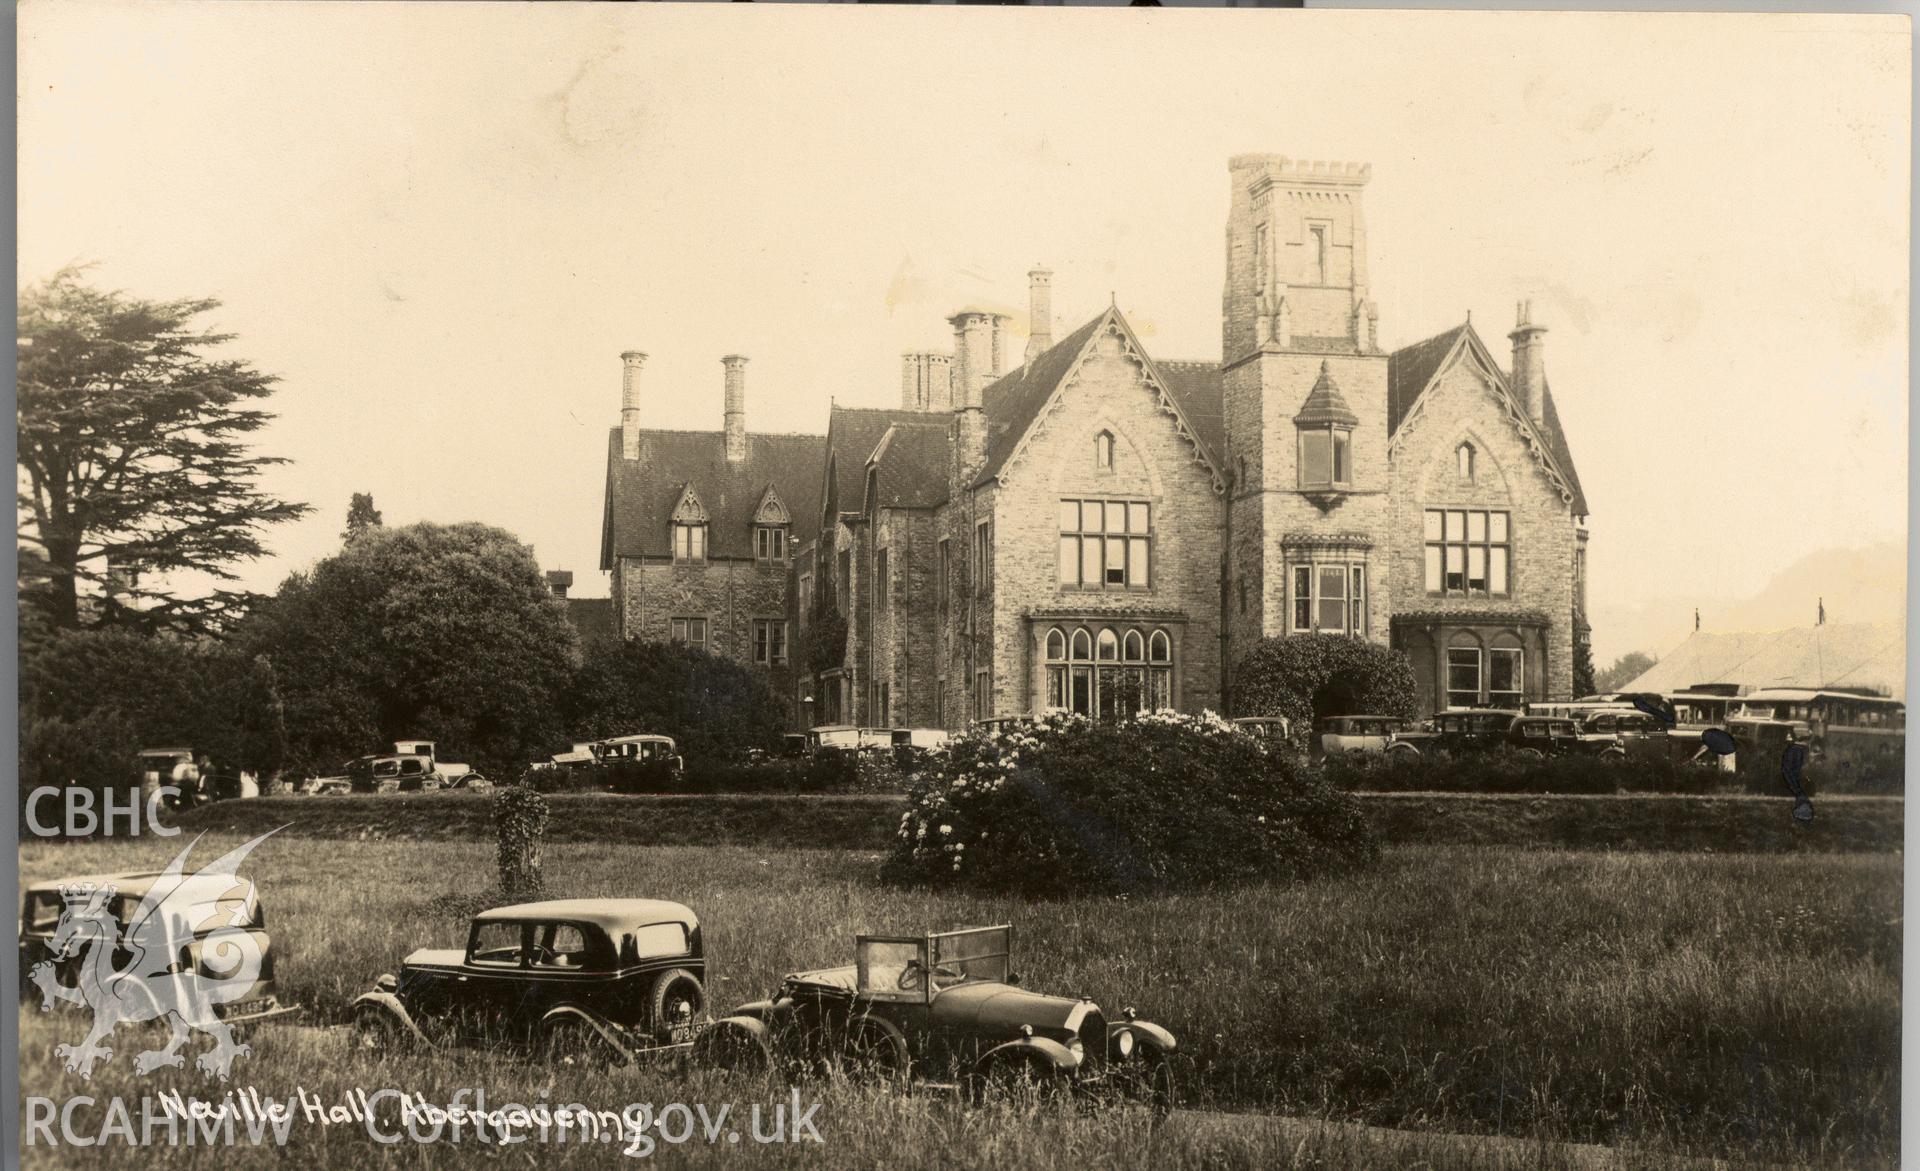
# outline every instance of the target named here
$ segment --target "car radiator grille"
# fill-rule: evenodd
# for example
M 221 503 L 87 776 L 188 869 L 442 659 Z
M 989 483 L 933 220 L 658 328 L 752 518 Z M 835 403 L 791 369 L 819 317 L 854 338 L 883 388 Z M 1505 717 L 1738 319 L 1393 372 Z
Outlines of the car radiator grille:
M 1084 1068 L 1087 1073 L 1097 1073 L 1105 1068 L 1107 1057 L 1107 1024 L 1103 1015 L 1097 1011 L 1090 1011 L 1084 1017 L 1077 1033 L 1084 1050 Z

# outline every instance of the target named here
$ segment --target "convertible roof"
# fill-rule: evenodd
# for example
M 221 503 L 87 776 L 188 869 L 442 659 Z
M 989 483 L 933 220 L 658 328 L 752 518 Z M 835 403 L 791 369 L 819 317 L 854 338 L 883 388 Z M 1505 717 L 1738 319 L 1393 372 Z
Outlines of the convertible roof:
M 680 922 L 690 927 L 697 924 L 696 915 L 684 905 L 664 900 L 606 898 L 602 899 L 567 899 L 518 904 L 490 909 L 475 916 L 476 921 L 551 919 L 588 922 L 610 930 L 662 922 Z

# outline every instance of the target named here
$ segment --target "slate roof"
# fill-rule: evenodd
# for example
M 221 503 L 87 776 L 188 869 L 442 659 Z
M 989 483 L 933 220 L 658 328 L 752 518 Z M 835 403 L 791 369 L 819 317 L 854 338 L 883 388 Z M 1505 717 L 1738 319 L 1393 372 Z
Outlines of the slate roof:
M 1393 352 L 1389 356 L 1388 391 L 1388 434 L 1394 433 L 1449 355 L 1465 336 L 1486 349 L 1468 322 Z M 1576 515 L 1591 515 L 1551 391 L 1550 380 L 1542 387 L 1542 415 L 1540 430 L 1550 454 L 1573 493 L 1572 509 Z M 1495 368 L 1510 385 L 1510 376 L 1495 360 Z
M 1875 687 L 1888 689 L 1893 697 L 1904 701 L 1906 660 L 1905 625 L 1897 622 L 1822 625 L 1756 632 L 1696 632 L 1621 691 L 1677 691 L 1699 683 L 1735 683 L 1747 690 L 1787 687 Z
M 708 553 L 714 557 L 752 557 L 752 521 L 767 487 L 772 485 L 793 518 L 795 539 L 804 539 L 818 520 L 821 505 L 822 465 L 827 439 L 818 435 L 749 433 L 747 457 L 735 464 L 726 459 L 723 431 L 641 431 L 638 460 L 623 459 L 619 427 L 609 433 L 607 493 L 603 526 L 602 569 L 611 569 L 616 556 L 671 556 L 670 516 L 689 483 L 709 516 Z
M 1223 376 L 1218 362 L 1202 360 L 1156 360 L 1154 365 L 1192 428 L 1218 464 L 1225 455 L 1223 399 Z
M 872 496 L 862 495 L 868 514 L 876 507 L 901 508 L 934 508 L 948 499 L 948 471 L 952 448 L 945 414 L 923 416 L 911 423 L 896 423 L 888 429 L 869 460 L 875 474 L 870 481 Z
M 1029 429 L 1054 391 L 1106 317 L 1105 310 L 1028 363 L 1014 369 L 986 387 L 981 398 L 988 424 L 987 454 L 979 479 L 980 483 L 997 475 Z
M 836 404 L 831 408 L 822 459 L 831 461 L 834 479 L 832 494 L 840 514 L 857 514 L 864 498 L 866 466 L 875 449 L 890 428 L 897 424 L 944 424 L 950 416 L 946 413 L 893 409 L 846 407 Z M 818 534 L 813 527 L 825 502 L 817 492 L 807 539 Z M 943 461 L 938 473 L 944 486 L 946 473 Z M 817 481 L 823 477 L 823 469 L 816 467 L 813 474 Z
M 1011 371 L 984 389 L 982 401 L 989 427 L 987 456 L 976 483 L 983 483 L 999 473 L 1056 389 L 1109 314 L 1119 315 L 1115 309 L 1101 312 L 1026 365 Z M 1224 446 L 1222 396 L 1223 380 L 1217 361 L 1153 361 L 1154 369 L 1209 455 L 1217 463 Z
M 1327 363 L 1323 361 L 1316 380 L 1300 410 L 1294 418 L 1295 424 L 1343 423 L 1349 426 L 1358 426 L 1359 419 L 1349 406 L 1334 380 Z

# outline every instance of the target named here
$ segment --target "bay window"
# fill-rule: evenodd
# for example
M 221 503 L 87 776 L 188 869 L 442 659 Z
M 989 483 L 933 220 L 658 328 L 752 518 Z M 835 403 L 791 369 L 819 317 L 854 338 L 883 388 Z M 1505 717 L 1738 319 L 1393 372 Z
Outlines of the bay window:
M 1366 572 L 1364 564 L 1343 562 L 1294 565 L 1291 574 L 1292 597 L 1290 630 L 1296 633 L 1318 632 L 1364 636 L 1366 631 Z
M 1351 487 L 1350 428 L 1338 425 L 1300 427 L 1299 432 L 1299 485 L 1303 488 Z
M 1069 632 L 1057 626 L 1048 631 L 1043 642 L 1046 675 L 1045 706 L 1109 720 L 1124 718 L 1138 712 L 1172 707 L 1173 660 L 1170 635 L 1162 629 L 1099 627 L 1096 631 L 1083 626 Z

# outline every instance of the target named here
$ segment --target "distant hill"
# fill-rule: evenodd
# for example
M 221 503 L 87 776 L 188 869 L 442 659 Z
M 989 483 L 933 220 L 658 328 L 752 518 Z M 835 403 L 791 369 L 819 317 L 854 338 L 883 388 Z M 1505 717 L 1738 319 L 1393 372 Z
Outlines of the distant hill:
M 1652 597 L 1624 607 L 1596 607 L 1593 616 L 1596 668 L 1603 668 L 1628 651 L 1639 650 L 1664 659 L 1693 633 L 1694 607 L 1699 606 L 1703 632 L 1747 632 L 1811 626 L 1816 622 L 1818 600 L 1824 597 L 1828 624 L 1904 624 L 1906 612 L 1906 547 L 1899 542 L 1888 542 L 1851 549 L 1832 549 L 1806 554 L 1773 576 L 1759 592 L 1745 597 Z

